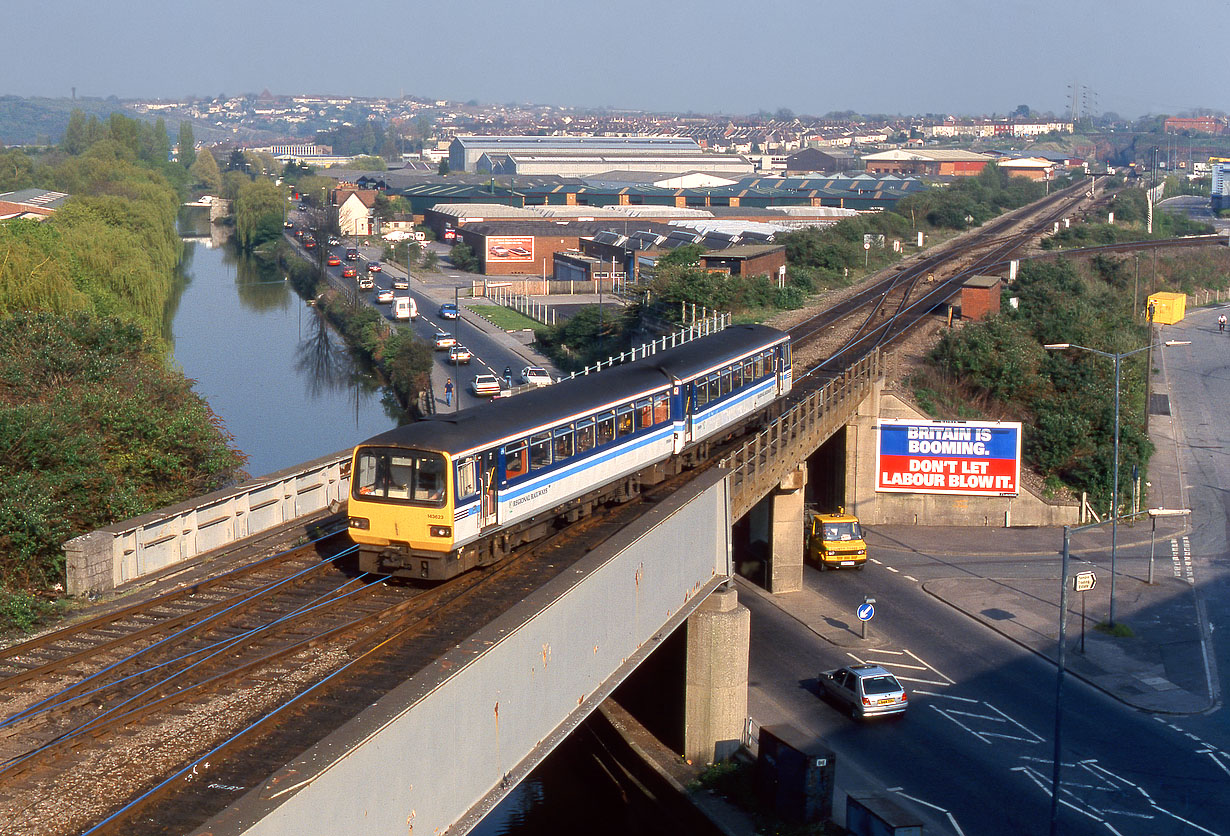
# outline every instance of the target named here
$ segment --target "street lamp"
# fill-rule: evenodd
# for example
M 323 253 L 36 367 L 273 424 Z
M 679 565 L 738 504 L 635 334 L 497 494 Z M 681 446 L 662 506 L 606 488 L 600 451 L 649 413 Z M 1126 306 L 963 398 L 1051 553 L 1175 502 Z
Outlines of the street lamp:
M 1045 344 L 1044 348 L 1051 350 L 1079 349 L 1113 359 L 1115 379 L 1114 393 L 1114 421 L 1112 503 L 1111 513 L 1112 531 L 1111 556 L 1110 597 L 1108 623 L 1112 628 L 1115 623 L 1115 593 L 1117 546 L 1117 534 L 1119 475 L 1120 376 L 1120 364 L 1122 359 L 1151 349 L 1158 345 L 1171 346 L 1190 344 L 1190 341 L 1169 340 L 1159 344 L 1152 343 L 1144 347 L 1121 353 L 1113 353 L 1069 343 Z
M 1154 584 L 1154 562 L 1156 531 L 1156 520 L 1159 516 L 1163 517 L 1178 516 L 1185 516 L 1191 513 L 1190 509 L 1176 509 L 1152 508 L 1147 511 L 1151 519 L 1152 523 L 1148 580 L 1149 585 Z

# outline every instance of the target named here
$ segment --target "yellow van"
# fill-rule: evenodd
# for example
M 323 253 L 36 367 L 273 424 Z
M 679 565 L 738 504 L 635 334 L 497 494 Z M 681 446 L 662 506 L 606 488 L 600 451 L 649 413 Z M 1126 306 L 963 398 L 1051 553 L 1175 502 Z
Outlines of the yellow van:
M 844 513 L 844 508 L 838 508 L 836 513 L 816 514 L 812 515 L 807 547 L 807 557 L 820 568 L 864 568 L 867 556 L 867 548 L 858 517 Z

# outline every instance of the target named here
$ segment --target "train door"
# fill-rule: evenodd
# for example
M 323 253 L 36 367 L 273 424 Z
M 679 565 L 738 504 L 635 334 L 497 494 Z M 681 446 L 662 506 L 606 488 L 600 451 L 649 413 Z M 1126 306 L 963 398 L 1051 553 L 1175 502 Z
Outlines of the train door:
M 480 455 L 480 486 L 481 496 L 479 525 L 480 531 L 496 525 L 497 521 L 498 500 L 497 489 L 498 484 L 497 473 L 497 454 L 495 450 L 490 450 Z
M 693 434 L 692 414 L 693 410 L 693 396 L 694 388 L 692 384 L 676 381 L 674 387 L 674 400 L 678 405 L 680 418 L 675 423 L 673 451 L 677 455 L 691 442 Z

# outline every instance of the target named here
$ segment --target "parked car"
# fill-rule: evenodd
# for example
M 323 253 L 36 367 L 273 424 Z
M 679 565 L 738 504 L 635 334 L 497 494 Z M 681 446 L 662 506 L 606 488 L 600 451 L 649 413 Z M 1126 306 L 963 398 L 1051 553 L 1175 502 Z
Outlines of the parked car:
M 462 345 L 454 345 L 449 351 L 449 361 L 455 365 L 468 364 L 472 361 L 472 355 L 469 349 Z
M 353 266 L 348 265 L 342 269 L 342 277 L 347 278 L 353 278 L 357 276 L 357 269 Z
M 327 262 L 329 266 L 337 266 L 341 264 L 341 259 L 336 255 L 331 255 L 328 257 Z
M 456 345 L 456 339 L 452 334 L 441 331 L 437 331 L 434 337 L 434 346 L 436 350 L 444 350 L 449 349 Z
M 359 278 L 358 283 L 358 287 L 364 290 L 373 289 L 375 285 L 374 280 L 369 276 L 364 276 Z
M 382 289 L 377 293 L 376 300 L 378 303 L 385 304 L 392 304 L 395 295 L 393 289 Z
M 524 384 L 529 384 L 539 387 L 549 386 L 553 383 L 549 373 L 544 368 L 533 366 L 527 366 L 521 370 L 521 379 Z
M 880 665 L 858 664 L 820 673 L 818 680 L 823 695 L 846 708 L 853 717 L 862 719 L 874 716 L 891 715 L 904 713 L 908 706 L 908 695 L 894 675 Z
M 382 271 L 382 265 L 377 261 L 372 261 L 367 264 L 367 268 L 368 272 L 376 273 Z
M 445 303 L 440 306 L 439 315 L 443 319 L 457 319 L 459 315 L 459 310 L 457 305 L 453 303 Z
M 501 385 L 499 380 L 495 375 L 489 374 L 479 374 L 474 377 L 472 384 L 472 389 L 475 395 L 480 396 L 494 396 L 500 393 Z

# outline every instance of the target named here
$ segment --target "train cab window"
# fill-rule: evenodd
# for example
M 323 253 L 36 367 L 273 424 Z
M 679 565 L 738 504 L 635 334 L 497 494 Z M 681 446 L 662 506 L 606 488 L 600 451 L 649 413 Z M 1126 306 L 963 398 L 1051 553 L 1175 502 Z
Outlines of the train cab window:
M 783 343 L 781 347 L 782 365 L 782 370 L 784 371 L 790 368 L 791 364 L 791 345 L 788 343 Z
M 573 455 L 574 437 L 572 427 L 567 427 L 557 428 L 554 432 L 554 457 L 557 462 L 569 458 Z
M 478 494 L 477 479 L 478 462 L 477 457 L 469 457 L 458 462 L 455 476 L 456 496 L 459 500 Z
M 591 417 L 577 422 L 576 427 L 576 450 L 578 454 L 583 454 L 594 448 L 595 444 L 595 421 Z
M 364 499 L 388 499 L 435 505 L 443 504 L 446 484 L 446 459 L 440 454 L 400 449 L 363 448 L 359 454 L 353 489 L 355 496 Z
M 552 436 L 549 431 L 533 435 L 530 441 L 530 460 L 531 468 L 537 470 L 550 466 L 552 462 Z
M 646 399 L 636 403 L 637 425 L 637 429 L 651 428 L 654 424 L 652 405 L 651 399 Z
M 655 396 L 654 401 L 654 424 L 661 424 L 669 422 L 670 418 L 670 402 L 668 394 L 664 393 Z
M 507 445 L 503 448 L 505 459 L 505 477 L 510 480 L 521 476 L 528 472 L 529 461 L 527 444 L 524 440 Z
M 601 445 L 611 442 L 615 436 L 615 416 L 613 410 L 598 414 L 596 421 L 597 439 L 597 445 Z
M 618 436 L 621 438 L 627 437 L 633 433 L 634 427 L 633 407 L 629 405 L 618 407 L 617 414 L 617 426 Z

